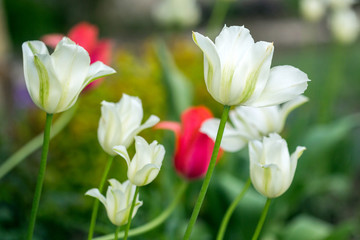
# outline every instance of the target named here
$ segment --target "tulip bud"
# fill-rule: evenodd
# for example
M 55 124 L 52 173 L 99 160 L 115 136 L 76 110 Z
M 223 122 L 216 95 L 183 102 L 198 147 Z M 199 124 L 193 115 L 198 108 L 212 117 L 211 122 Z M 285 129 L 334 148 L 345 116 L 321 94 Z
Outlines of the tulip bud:
M 225 26 L 219 35 L 215 40 L 215 44 L 207 37 L 195 32 L 193 34 L 194 41 L 204 53 L 204 71 L 205 83 L 209 92 L 215 100 L 224 105 L 244 105 L 261 107 L 275 105 L 291 100 L 304 92 L 307 87 L 308 76 L 298 69 L 290 66 L 280 66 L 270 69 L 274 48 L 273 43 L 260 41 L 255 43 L 248 29 L 242 26 L 237 26 L 227 27 Z
M 116 226 L 121 226 L 127 224 L 130 212 L 130 210 L 136 189 L 136 186 L 131 184 L 128 180 L 123 183 L 118 182 L 116 179 L 109 179 L 110 185 L 107 190 L 106 197 L 103 196 L 98 189 L 94 188 L 86 192 L 85 195 L 91 196 L 98 199 L 105 206 L 109 220 Z M 132 214 L 132 218 L 135 216 L 138 209 L 143 204 L 142 201 L 139 201 L 139 195 L 138 193 Z
M 229 112 L 229 117 L 232 124 L 226 123 L 222 140 L 221 146 L 225 151 L 234 152 L 241 150 L 250 140 L 259 140 L 264 136 L 266 136 L 271 133 L 279 133 L 283 130 L 287 116 L 293 110 L 308 101 L 307 97 L 301 95 L 293 100 L 281 105 L 260 108 L 244 106 L 239 106 Z M 220 119 L 213 118 L 205 121 L 202 125 L 200 131 L 208 135 L 211 139 L 215 140 L 218 128 L 220 123 Z
M 100 62 L 96 62 L 90 65 L 90 59 L 89 55 L 84 48 L 76 44 L 68 38 L 64 37 L 58 44 L 54 52 L 50 55 L 44 43 L 40 41 L 30 41 L 23 43 L 22 47 L 23 53 L 23 57 L 24 73 L 26 85 L 33 102 L 47 113 L 56 113 L 64 111 L 73 106 L 82 90 L 90 83 L 96 79 L 115 73 L 113 69 Z
M 158 174 L 160 170 L 165 153 L 165 149 L 162 145 L 157 143 L 157 141 L 153 141 L 150 145 L 141 137 L 137 136 L 135 139 L 135 143 L 136 153 L 131 161 L 125 146 L 117 146 L 113 148 L 115 152 L 124 158 L 128 166 L 127 176 L 131 183 L 138 186 L 142 186 L 146 185 L 150 183 L 155 179 Z
M 152 114 L 145 123 L 141 125 L 141 122 L 143 118 L 143 112 L 141 100 L 137 97 L 133 97 L 125 94 L 124 93 L 122 99 L 117 103 L 102 101 L 101 114 L 98 130 L 98 140 L 104 151 L 113 156 L 117 155 L 113 150 L 113 146 L 122 145 L 128 148 L 131 144 L 138 133 L 147 128 L 154 126 L 160 119 L 156 116 Z
M 290 157 L 286 141 L 277 134 L 275 132 L 268 137 L 264 137 L 262 142 L 256 140 L 249 143 L 250 167 L 250 175 L 254 188 L 263 195 L 269 198 L 274 198 L 280 196 L 288 189 L 292 182 L 297 164 L 298 159 L 306 148 L 304 147 L 297 147 L 295 152 Z

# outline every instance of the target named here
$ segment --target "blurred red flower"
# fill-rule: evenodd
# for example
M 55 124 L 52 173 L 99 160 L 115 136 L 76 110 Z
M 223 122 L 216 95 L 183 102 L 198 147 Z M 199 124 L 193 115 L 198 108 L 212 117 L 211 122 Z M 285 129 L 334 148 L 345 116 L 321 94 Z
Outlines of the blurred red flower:
M 154 127 L 157 129 L 166 129 L 171 130 L 175 133 L 176 145 L 174 163 L 176 171 L 182 176 L 190 180 L 200 178 L 206 174 L 211 157 L 214 145 L 213 140 L 199 131 L 201 126 L 204 121 L 210 118 L 213 118 L 211 111 L 207 108 L 203 106 L 192 107 L 184 111 L 181 116 L 181 123 L 176 122 L 164 121 L 159 123 Z M 222 150 L 219 151 L 218 159 L 222 154 Z
M 98 61 L 100 61 L 109 66 L 111 59 L 111 53 L 112 45 L 111 40 L 107 39 L 98 40 L 98 33 L 99 31 L 97 26 L 84 22 L 80 22 L 71 29 L 67 35 L 73 41 L 84 48 L 90 54 L 91 63 Z M 51 47 L 55 48 L 58 43 L 65 36 L 61 34 L 47 34 L 49 35 L 44 35 L 41 39 L 44 43 Z M 86 89 L 93 87 L 101 82 L 102 79 L 99 79 L 87 85 Z

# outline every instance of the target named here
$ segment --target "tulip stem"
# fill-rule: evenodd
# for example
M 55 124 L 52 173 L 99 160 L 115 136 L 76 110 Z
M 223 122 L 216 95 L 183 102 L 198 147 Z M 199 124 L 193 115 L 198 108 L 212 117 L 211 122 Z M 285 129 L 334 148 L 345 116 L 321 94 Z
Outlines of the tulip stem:
M 163 223 L 171 214 L 175 209 L 188 186 L 188 182 L 184 181 L 177 191 L 177 194 L 171 203 L 159 216 L 155 218 L 151 221 L 139 227 L 129 230 L 129 232 L 128 236 L 136 236 L 147 232 L 153 229 L 154 229 Z M 95 238 L 92 240 L 110 240 L 114 239 L 114 234 L 109 234 L 107 235 Z M 119 237 L 123 237 L 124 236 L 124 232 L 122 232 L 119 236 Z
M 128 222 L 125 230 L 125 234 L 123 240 L 127 240 L 128 236 L 128 233 L 130 228 L 133 212 L 135 206 L 136 200 L 136 198 L 139 192 L 139 188 L 137 185 L 136 188 L 135 192 L 131 206 L 130 211 L 128 218 Z
M 116 227 L 115 233 L 114 240 L 118 240 L 119 230 L 120 230 L 120 226 Z
M 46 118 L 44 133 L 43 144 L 41 158 L 40 167 L 37 180 L 35 192 L 32 206 L 29 226 L 27 236 L 27 240 L 32 240 L 35 225 L 38 208 L 42 190 L 43 183 L 45 175 L 47 159 L 48 152 L 50 139 L 50 133 L 53 114 L 51 114 L 47 113 Z
M 41 133 L 35 137 L 23 146 L 17 151 L 7 159 L 4 162 L 0 167 L 0 179 L 3 177 L 26 158 L 29 155 L 39 148 L 40 148 L 43 142 L 44 134 L 45 133 Z M 74 115 L 76 109 L 77 104 L 67 111 L 62 114 L 52 126 L 52 130 L 50 136 L 50 140 L 54 137 L 68 124 Z
M 225 126 L 228 116 L 230 108 L 230 106 L 224 105 L 224 107 L 220 123 L 215 142 L 213 152 L 211 158 L 206 175 L 199 193 L 197 201 L 194 208 L 190 219 L 183 239 L 186 240 L 190 239 L 190 237 L 191 233 L 196 221 L 202 205 L 204 199 L 215 167 L 218 154 Z
M 271 201 L 271 198 L 267 198 L 267 200 L 266 202 L 263 210 L 259 221 L 253 236 L 252 239 L 253 240 L 257 240 L 261 231 L 266 218 Z
M 92 212 L 89 230 L 88 239 L 89 240 L 91 240 L 93 236 L 97 216 L 98 212 L 99 204 L 99 200 L 97 199 L 95 199 Z M 104 170 L 102 178 L 99 185 L 99 189 L 100 193 L 102 193 L 105 183 L 108 174 L 112 164 L 114 158 L 115 157 L 110 155 L 108 159 L 107 163 Z
M 223 219 L 217 236 L 217 240 L 222 240 L 224 236 L 229 220 L 237 206 L 247 191 L 251 184 L 251 179 L 249 178 L 245 184 L 242 190 L 239 194 L 234 200 L 226 212 Z

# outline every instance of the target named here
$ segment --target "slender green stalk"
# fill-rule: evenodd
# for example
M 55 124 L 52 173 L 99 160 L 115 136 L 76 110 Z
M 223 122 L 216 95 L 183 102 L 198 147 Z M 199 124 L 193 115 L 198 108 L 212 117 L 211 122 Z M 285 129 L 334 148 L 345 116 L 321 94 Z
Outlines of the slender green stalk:
M 130 210 L 129 216 L 128 218 L 128 222 L 125 230 L 125 234 L 123 240 L 127 240 L 128 236 L 128 233 L 130 228 L 132 217 L 133 211 L 135 206 L 136 200 L 136 198 L 139 192 L 139 188 L 137 185 L 136 188 L 132 203 Z
M 93 236 L 97 216 L 98 212 L 99 204 L 99 200 L 95 198 L 94 203 L 91 218 L 90 225 L 89 229 L 88 240 L 91 240 Z M 100 193 L 102 193 L 105 182 L 113 161 L 114 157 L 115 156 L 109 156 L 107 163 L 105 167 L 103 175 L 99 185 L 99 189 Z
M 44 132 L 35 137 L 27 143 L 11 156 L 3 162 L 0 168 L 0 179 L 3 177 L 26 158 L 29 155 L 39 148 L 40 148 L 43 142 Z M 70 121 L 74 115 L 77 105 L 75 103 L 74 107 L 63 113 L 53 125 L 51 129 L 50 138 L 51 139 L 57 135 Z
M 271 200 L 269 197 L 266 202 L 263 210 L 259 221 L 253 236 L 252 239 L 253 240 L 257 240 L 259 236 L 263 226 L 264 222 L 266 218 L 267 214 L 271 201 Z
M 216 0 L 209 20 L 207 26 L 207 32 L 210 36 L 212 34 L 212 30 L 213 31 L 220 27 L 221 28 L 224 24 L 224 20 L 225 18 L 232 1 L 234 0 Z
M 249 178 L 245 184 L 242 190 L 239 194 L 234 200 L 228 209 L 223 219 L 217 236 L 217 240 L 222 240 L 224 236 L 229 220 L 240 201 L 243 197 L 247 191 L 251 184 L 251 179 Z
M 216 163 L 217 158 L 220 147 L 221 142 L 225 126 L 228 116 L 230 108 L 230 106 L 225 105 L 223 111 L 220 123 L 215 142 L 213 151 L 207 172 L 200 191 L 198 197 L 197 201 L 193 210 L 193 212 L 190 219 L 184 236 L 184 240 L 189 239 L 194 225 L 198 216 L 209 185 Z
M 115 236 L 114 235 L 114 240 L 118 240 L 118 238 L 120 227 L 116 227 Z
M 171 214 L 174 211 L 185 191 L 187 189 L 188 183 L 184 181 L 177 191 L 177 194 L 174 199 L 168 207 L 157 217 L 151 221 L 146 224 L 136 228 L 132 229 L 129 230 L 129 232 L 128 236 L 136 236 L 144 233 L 154 229 L 162 224 Z M 114 239 L 114 234 L 109 234 L 104 236 L 95 238 L 92 240 L 110 240 Z M 119 238 L 124 236 L 124 232 L 123 232 L 119 234 Z
M 32 240 L 35 225 L 37 212 L 38 211 L 39 203 L 41 195 L 43 183 L 45 175 L 47 159 L 48 152 L 50 139 L 50 134 L 51 124 L 53 116 L 53 114 L 49 114 L 47 113 L 46 117 L 46 121 L 45 125 L 44 134 L 43 146 L 42 150 L 40 166 L 34 197 L 32 207 L 29 226 L 28 229 L 27 236 L 26 240 Z

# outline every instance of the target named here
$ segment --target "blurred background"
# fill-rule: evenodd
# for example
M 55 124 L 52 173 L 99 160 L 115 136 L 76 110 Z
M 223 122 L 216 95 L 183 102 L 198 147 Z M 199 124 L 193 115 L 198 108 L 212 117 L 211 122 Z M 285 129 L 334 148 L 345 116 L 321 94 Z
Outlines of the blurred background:
M 192 41 L 191 31 L 197 31 L 214 39 L 225 25 L 245 25 L 256 41 L 274 42 L 275 49 L 272 65 L 292 65 L 307 73 L 311 81 L 305 94 L 311 100 L 291 113 L 282 136 L 287 139 L 291 153 L 299 145 L 308 147 L 299 161 L 293 184 L 285 194 L 273 201 L 261 238 L 269 240 L 360 239 L 360 51 L 360 45 L 358 40 L 360 5 L 357 3 L 336 7 L 336 0 L 328 6 L 306 5 L 305 1 L 294 0 L 79 0 L 0 0 L 0 167 L 19 149 L 43 130 L 45 114 L 33 104 L 27 92 L 23 75 L 21 45 L 24 41 L 41 39 L 46 34 L 59 33 L 66 36 L 74 25 L 85 21 L 98 27 L 99 39 L 111 40 L 110 65 L 119 72 L 82 93 L 70 122 L 51 142 L 46 175 L 35 231 L 35 239 L 86 239 L 89 225 L 93 199 L 83 195 L 87 190 L 98 186 L 107 158 L 97 141 L 97 128 L 100 115 L 100 104 L 102 100 L 117 102 L 124 93 L 141 97 L 143 104 L 145 119 L 153 113 L 163 120 L 179 121 L 181 112 L 189 106 L 204 105 L 211 109 L 215 117 L 220 117 L 222 106 L 211 98 L 206 89 L 203 78 L 203 54 Z M 0 177 L 0 240 L 22 239 L 26 232 L 39 165 L 41 150 L 37 150 Z M 192 239 L 214 239 L 226 209 L 240 191 L 249 174 L 247 148 L 237 153 L 225 153 L 217 166 Z M 149 129 L 140 134 L 149 141 L 155 139 L 164 144 L 167 152 L 161 172 L 155 182 L 141 189 L 140 198 L 144 202 L 133 222 L 133 227 L 142 225 L 161 213 L 174 197 L 182 180 L 173 169 L 174 137 L 171 132 Z M 250 239 L 253 233 L 266 199 L 251 188 L 234 213 L 224 239 Z M 177 209 L 163 225 L 145 234 L 131 239 L 181 239 L 202 181 L 192 181 Z M 107 218 L 104 208 L 100 206 L 95 236 L 112 233 L 115 229 Z M 126 178 L 126 163 L 118 156 L 108 176 L 122 180 Z M 343 18 L 338 16 L 345 10 L 353 12 Z M 54 123 L 62 115 L 57 114 Z

